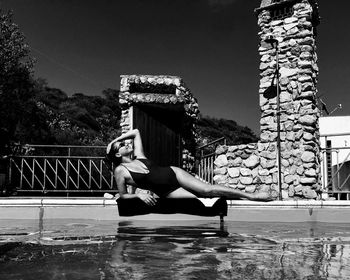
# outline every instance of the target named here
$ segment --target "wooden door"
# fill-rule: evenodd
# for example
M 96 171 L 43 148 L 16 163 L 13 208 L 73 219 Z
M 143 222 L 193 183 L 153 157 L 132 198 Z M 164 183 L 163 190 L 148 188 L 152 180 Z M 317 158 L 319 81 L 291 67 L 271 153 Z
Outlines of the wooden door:
M 181 167 L 182 163 L 181 131 L 183 121 L 183 111 L 169 106 L 151 105 L 138 105 L 133 107 L 133 128 L 139 129 L 142 139 L 146 157 L 160 165 L 172 165 Z

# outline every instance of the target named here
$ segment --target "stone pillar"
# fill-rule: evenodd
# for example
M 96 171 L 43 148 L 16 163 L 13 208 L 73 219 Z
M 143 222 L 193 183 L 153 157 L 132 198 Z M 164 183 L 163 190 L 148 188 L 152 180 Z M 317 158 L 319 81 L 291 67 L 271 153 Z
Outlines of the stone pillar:
M 316 0 L 262 0 L 260 8 L 255 10 L 258 18 L 260 45 L 259 49 L 260 59 L 260 85 L 259 90 L 261 114 L 261 133 L 259 143 L 246 146 L 220 147 L 216 150 L 218 155 L 215 165 L 215 182 L 244 190 L 248 192 L 265 191 L 272 189 L 278 190 L 277 126 L 277 97 L 266 96 L 266 90 L 277 80 L 274 76 L 276 68 L 276 48 L 264 40 L 268 38 L 278 39 L 279 53 L 279 82 L 280 86 L 281 168 L 281 182 L 283 199 L 302 198 L 317 198 L 321 187 L 321 175 L 319 129 L 318 121 L 320 114 L 317 104 L 316 89 L 318 71 L 315 38 L 316 40 L 316 27 L 319 23 L 318 8 Z
M 276 98 L 265 98 L 264 93 L 272 83 L 276 66 L 276 48 L 265 42 L 266 38 L 271 37 L 278 40 L 279 52 L 279 63 L 280 69 L 279 73 L 281 116 L 281 154 L 282 176 L 282 189 L 288 190 L 290 198 L 296 193 L 309 198 L 316 198 L 316 191 L 320 190 L 321 183 L 319 128 L 318 121 L 320 114 L 317 104 L 316 96 L 317 92 L 316 88 L 318 73 L 316 46 L 315 40 L 316 36 L 316 26 L 319 22 L 316 2 L 307 0 L 297 1 L 275 1 L 262 1 L 262 7 L 257 11 L 258 17 L 260 44 L 259 52 L 260 56 L 260 86 L 259 90 L 260 96 L 261 120 L 261 143 L 262 155 L 267 151 L 270 157 L 272 152 L 276 150 L 277 125 L 276 111 L 277 107 Z

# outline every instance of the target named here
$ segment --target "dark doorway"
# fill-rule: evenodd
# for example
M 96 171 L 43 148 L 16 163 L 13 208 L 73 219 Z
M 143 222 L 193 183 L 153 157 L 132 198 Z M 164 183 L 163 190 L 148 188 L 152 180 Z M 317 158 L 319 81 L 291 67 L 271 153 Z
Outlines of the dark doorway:
M 171 105 L 156 105 L 137 105 L 133 106 L 133 127 L 138 128 L 141 134 L 144 148 L 145 155 L 154 162 L 160 165 L 171 165 L 181 167 L 182 165 L 182 141 L 181 132 L 183 127 L 184 111 L 183 106 Z

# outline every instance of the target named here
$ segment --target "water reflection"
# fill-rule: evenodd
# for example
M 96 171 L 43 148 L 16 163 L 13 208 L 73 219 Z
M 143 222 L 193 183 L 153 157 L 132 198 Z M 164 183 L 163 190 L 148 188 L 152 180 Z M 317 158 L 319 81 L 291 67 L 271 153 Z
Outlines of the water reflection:
M 109 263 L 116 279 L 192 279 L 197 274 L 209 270 L 204 268 L 201 259 L 202 255 L 206 255 L 214 253 L 216 249 L 208 247 L 203 241 L 227 237 L 229 233 L 216 227 L 200 226 L 187 226 L 157 227 L 153 228 L 147 227 L 137 227 L 119 224 L 118 233 L 118 243 L 113 249 L 111 259 Z M 204 276 L 200 279 L 206 279 Z
M 132 223 L 124 222 L 117 225 L 103 225 L 81 226 L 81 224 L 69 224 L 65 227 L 46 228 L 40 239 L 22 242 L 0 243 L 0 279 L 147 279 L 294 279 L 350 279 L 350 230 L 348 225 L 312 224 L 286 224 L 228 223 L 223 230 L 216 224 L 207 224 L 188 222 L 168 222 L 149 222 Z M 107 234 L 98 235 L 102 231 Z
M 228 233 L 227 231 L 218 231 L 214 228 L 182 227 L 137 228 L 130 226 L 119 226 L 119 240 L 117 246 L 113 248 L 111 257 L 109 261 L 110 269 L 118 279 L 259 279 L 350 279 L 350 241 L 329 238 L 321 239 L 316 234 L 317 239 L 311 239 L 307 236 L 307 240 L 300 238 L 281 240 L 264 236 Z M 315 238 L 315 230 L 311 230 L 309 235 Z

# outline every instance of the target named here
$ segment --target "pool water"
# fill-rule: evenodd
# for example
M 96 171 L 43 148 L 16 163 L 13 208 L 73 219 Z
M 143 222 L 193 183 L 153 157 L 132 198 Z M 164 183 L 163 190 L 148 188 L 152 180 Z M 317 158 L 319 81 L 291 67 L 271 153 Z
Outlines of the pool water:
M 35 225 L 28 224 L 25 220 L 21 223 L 15 222 L 0 223 L 0 279 L 165 279 L 336 279 L 350 279 L 350 224 L 306 223 L 250 223 L 226 222 L 224 228 L 220 228 L 219 223 L 198 221 L 155 221 L 113 222 L 54 220 L 45 222 L 37 232 Z

